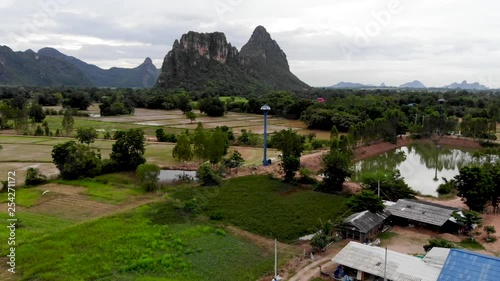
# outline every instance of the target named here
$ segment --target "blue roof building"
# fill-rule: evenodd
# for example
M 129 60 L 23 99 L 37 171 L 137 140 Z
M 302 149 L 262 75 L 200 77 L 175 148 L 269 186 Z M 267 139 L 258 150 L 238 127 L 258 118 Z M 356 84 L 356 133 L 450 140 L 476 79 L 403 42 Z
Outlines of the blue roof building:
M 451 249 L 437 281 L 500 281 L 500 258 L 497 258 L 459 249 Z

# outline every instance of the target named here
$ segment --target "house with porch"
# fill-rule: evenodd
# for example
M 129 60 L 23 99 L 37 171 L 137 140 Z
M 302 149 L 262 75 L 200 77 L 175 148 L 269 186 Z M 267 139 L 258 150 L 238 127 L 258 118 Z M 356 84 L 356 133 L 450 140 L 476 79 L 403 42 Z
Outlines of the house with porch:
M 363 211 L 365 212 L 356 213 L 346 218 L 340 226 L 340 230 L 342 237 L 364 242 L 373 238 L 381 231 L 384 225 L 384 221 L 388 218 L 388 214 L 384 213 L 374 213 L 370 211 Z

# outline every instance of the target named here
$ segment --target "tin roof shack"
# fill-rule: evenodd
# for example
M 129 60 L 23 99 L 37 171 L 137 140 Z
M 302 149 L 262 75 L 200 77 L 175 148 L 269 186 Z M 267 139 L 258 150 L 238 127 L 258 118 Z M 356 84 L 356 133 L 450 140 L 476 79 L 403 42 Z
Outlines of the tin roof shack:
M 381 230 L 388 215 L 383 213 L 378 213 L 376 214 L 369 211 L 363 211 L 365 212 L 356 213 L 346 218 L 340 226 L 341 231 L 343 238 L 348 238 L 362 242 L 371 239 L 378 234 Z
M 443 267 L 440 275 L 437 281 L 455 281 L 459 280 L 468 281 L 476 280 L 487 281 L 496 281 L 500 280 L 500 259 L 492 256 L 488 256 L 472 252 L 459 249 L 451 249 L 449 254 Z
M 374 246 L 370 246 L 355 242 L 351 242 L 332 259 L 333 262 L 346 267 L 346 272 L 354 272 L 354 277 L 358 280 L 383 280 L 384 274 L 388 280 L 397 281 L 436 281 L 442 269 L 428 264 L 419 258 Z M 387 267 L 386 264 L 386 250 L 387 252 Z
M 394 223 L 402 225 L 418 225 L 433 229 L 439 232 L 444 232 L 457 233 L 460 226 L 452 218 L 452 213 L 460 211 L 459 209 L 428 202 L 406 199 L 400 199 L 397 203 L 385 209 L 391 213 L 390 220 Z

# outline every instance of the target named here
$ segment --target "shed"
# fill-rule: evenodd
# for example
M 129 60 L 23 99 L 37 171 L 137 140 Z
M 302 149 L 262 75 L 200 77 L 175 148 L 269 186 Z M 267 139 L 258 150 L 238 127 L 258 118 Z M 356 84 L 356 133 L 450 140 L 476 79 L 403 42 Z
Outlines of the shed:
M 410 224 L 417 224 L 437 227 L 439 229 L 445 226 L 447 223 L 455 225 L 450 219 L 453 212 L 459 211 L 459 209 L 428 202 L 406 199 L 401 199 L 395 204 L 386 208 L 391 214 L 392 221 Z
M 485 281 L 496 281 L 500 280 L 500 259 L 492 256 L 488 256 L 472 252 L 459 249 L 451 249 L 440 275 L 438 281 L 457 281 L 455 280 L 468 281 L 478 280 Z
M 380 231 L 387 216 L 386 214 L 382 213 L 374 213 L 370 211 L 363 211 L 365 212 L 356 213 L 346 218 L 340 226 L 343 237 L 348 238 L 354 239 L 362 242 L 368 239 L 370 239 Z
M 370 246 L 351 241 L 347 246 L 342 249 L 331 261 L 347 268 L 346 272 L 350 272 L 349 268 L 355 271 L 355 277 L 359 280 L 372 280 L 376 278 L 384 278 L 384 271 L 388 280 L 399 281 L 436 281 L 441 271 L 439 268 L 429 265 L 421 259 L 416 257 L 374 246 Z M 387 250 L 387 266 L 385 266 L 385 258 Z

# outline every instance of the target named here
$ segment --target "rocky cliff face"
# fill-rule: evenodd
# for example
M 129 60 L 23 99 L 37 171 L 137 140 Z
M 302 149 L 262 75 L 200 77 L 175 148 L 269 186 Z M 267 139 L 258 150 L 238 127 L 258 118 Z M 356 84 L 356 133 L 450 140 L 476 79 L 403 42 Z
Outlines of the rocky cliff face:
M 190 32 L 182 36 L 180 41 L 176 40 L 172 49 L 165 58 L 160 76 L 157 83 L 157 87 L 168 88 L 184 88 L 191 91 L 211 89 L 215 91 L 239 91 L 243 94 L 247 92 L 264 91 L 274 89 L 303 89 L 309 87 L 293 75 L 289 70 L 289 66 L 285 54 L 263 27 L 259 26 L 255 30 L 249 42 L 244 46 L 240 52 L 227 41 L 225 35 L 219 32 L 205 33 Z

